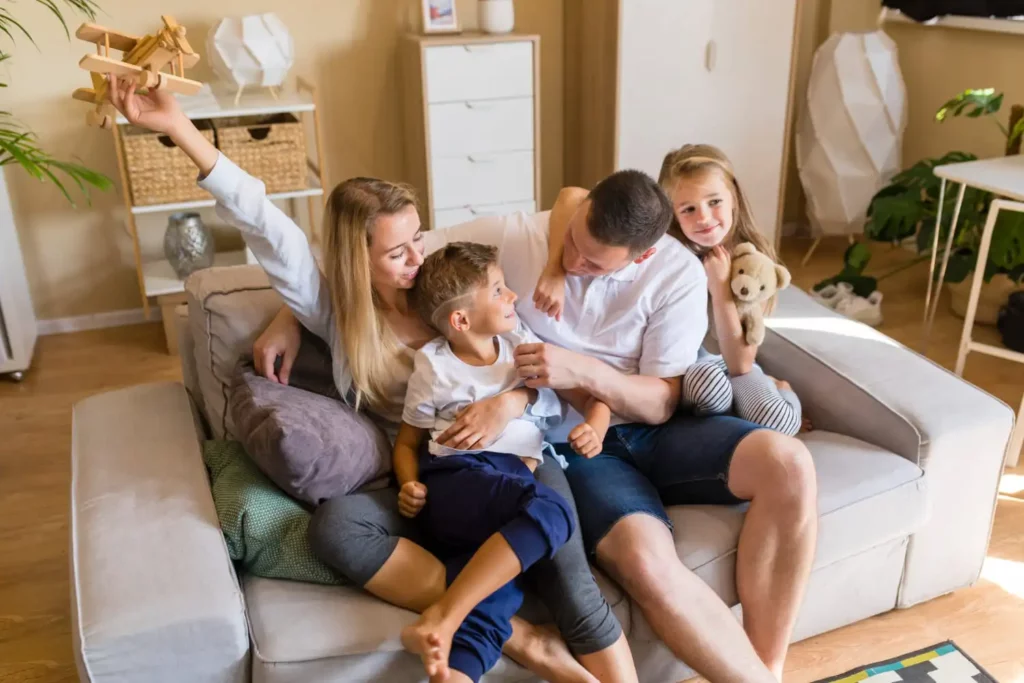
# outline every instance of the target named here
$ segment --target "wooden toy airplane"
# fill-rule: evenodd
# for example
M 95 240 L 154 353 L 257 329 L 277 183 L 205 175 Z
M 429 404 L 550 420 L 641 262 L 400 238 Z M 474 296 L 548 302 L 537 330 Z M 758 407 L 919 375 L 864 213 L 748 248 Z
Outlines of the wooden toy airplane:
M 147 35 L 140 38 L 122 33 L 91 23 L 83 23 L 76 32 L 76 38 L 97 44 L 97 55 L 85 55 L 79 63 L 80 67 L 91 72 L 93 88 L 77 88 L 72 95 L 74 99 L 95 104 L 96 108 L 87 114 L 87 124 L 109 129 L 113 124 L 114 110 L 107 98 L 107 74 L 134 79 L 140 88 L 164 88 L 172 92 L 187 95 L 196 94 L 203 84 L 184 77 L 184 69 L 193 67 L 201 58 L 192 49 L 185 37 L 186 29 L 178 24 L 172 16 L 162 15 L 164 27 L 154 35 Z M 121 60 L 109 57 L 111 48 L 123 52 Z M 169 64 L 172 73 L 161 72 Z

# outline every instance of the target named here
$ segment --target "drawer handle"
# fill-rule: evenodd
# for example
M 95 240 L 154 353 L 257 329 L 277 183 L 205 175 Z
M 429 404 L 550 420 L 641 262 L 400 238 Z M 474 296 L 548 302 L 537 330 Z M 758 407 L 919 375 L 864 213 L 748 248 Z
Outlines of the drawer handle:
M 482 52 L 489 51 L 495 46 L 491 45 L 467 45 L 469 44 L 463 46 L 466 51 L 471 53 L 474 52 Z
M 467 158 L 471 163 L 489 163 L 494 161 L 494 158 L 483 158 L 472 155 L 468 155 Z
M 466 101 L 464 103 L 467 109 L 474 110 L 485 110 L 492 109 L 494 105 L 489 103 L 474 102 Z

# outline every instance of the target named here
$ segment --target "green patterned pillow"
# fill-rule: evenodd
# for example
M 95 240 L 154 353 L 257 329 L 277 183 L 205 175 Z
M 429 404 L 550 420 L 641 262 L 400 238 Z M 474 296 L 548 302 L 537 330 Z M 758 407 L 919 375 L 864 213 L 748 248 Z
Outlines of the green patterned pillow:
M 257 576 L 334 585 L 344 583 L 343 579 L 314 556 L 307 541 L 307 530 L 311 514 L 263 475 L 249 458 L 239 442 L 212 440 L 204 442 L 203 457 L 211 477 L 211 487 L 216 509 L 231 558 L 239 563 L 245 571 Z

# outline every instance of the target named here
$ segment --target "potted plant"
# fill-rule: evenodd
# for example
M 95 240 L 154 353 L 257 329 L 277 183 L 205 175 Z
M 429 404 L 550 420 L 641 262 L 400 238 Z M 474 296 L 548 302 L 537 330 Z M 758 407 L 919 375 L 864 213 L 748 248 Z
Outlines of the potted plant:
M 891 182 L 874 196 L 868 209 L 864 232 L 869 240 L 899 244 L 913 237 L 919 258 L 883 275 L 874 277 L 864 275 L 871 254 L 865 244 L 854 245 L 845 253 L 843 270 L 837 275 L 817 284 L 816 289 L 840 281 L 850 282 L 859 296 L 867 296 L 876 288 L 878 280 L 930 258 L 939 206 L 941 180 L 934 175 L 934 168 L 946 164 L 974 160 L 975 155 L 954 150 L 941 157 L 922 160 L 892 178 Z M 1005 211 L 999 215 L 985 269 L 985 287 L 977 321 L 994 324 L 996 313 L 1011 292 L 1019 288 L 1024 277 L 1024 215 Z M 945 280 L 953 295 L 953 311 L 963 316 L 970 285 L 969 278 L 977 261 L 978 248 L 987 213 L 994 196 L 989 192 L 967 188 L 954 236 Z M 1005 139 L 1007 154 L 1019 152 L 1024 126 L 1024 108 L 1015 105 L 1008 127 L 996 118 L 1003 102 L 1003 94 L 990 89 L 967 90 L 948 101 L 936 112 L 935 119 L 940 123 L 951 117 L 988 118 L 996 123 Z M 939 245 L 944 251 L 958 194 L 951 190 L 943 199 Z
M 70 203 L 75 204 L 64 182 L 69 180 L 87 195 L 89 187 L 106 190 L 112 186 L 110 179 L 79 164 L 57 159 L 39 147 L 35 134 L 19 122 L 8 111 L 0 111 L 0 168 L 10 165 L 18 165 L 32 176 L 44 182 L 52 182 Z M 93 20 L 98 6 L 91 0 L 36 0 L 56 16 L 70 40 L 70 33 L 61 9 L 79 12 Z M 12 44 L 19 33 L 34 44 L 31 34 L 11 13 L 8 3 L 0 7 L 0 31 Z M 0 64 L 10 59 L 12 55 L 0 46 Z M 0 78 L 0 88 L 6 88 L 7 84 Z

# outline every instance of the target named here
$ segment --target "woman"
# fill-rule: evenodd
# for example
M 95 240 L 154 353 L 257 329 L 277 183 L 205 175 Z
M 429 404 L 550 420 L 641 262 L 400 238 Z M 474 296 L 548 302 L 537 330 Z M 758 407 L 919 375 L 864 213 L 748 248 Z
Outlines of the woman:
M 157 89 L 137 95 L 134 82 L 111 78 L 109 91 L 112 103 L 133 124 L 166 134 L 193 160 L 200 172 L 199 184 L 216 198 L 218 215 L 238 228 L 297 320 L 331 345 L 335 381 L 342 396 L 357 407 L 365 407 L 394 426 L 399 423 L 414 352 L 437 334 L 410 309 L 405 295 L 414 282 L 425 248 L 413 192 L 408 186 L 369 178 L 353 178 L 338 185 L 329 195 L 324 220 L 324 274 L 320 272 L 302 230 L 266 198 L 264 186 L 225 158 L 192 124 L 171 94 Z M 413 540 L 417 530 L 398 513 L 394 489 L 337 498 L 320 507 L 311 525 L 311 540 L 318 554 L 350 579 L 391 603 L 418 611 L 436 601 L 446 588 L 443 564 Z M 578 532 L 553 560 L 537 563 L 529 573 L 580 660 L 576 662 L 556 635 L 518 620 L 505 652 L 548 681 L 635 680 L 628 643 L 590 573 Z M 457 449 L 491 439 L 527 407 L 528 394 L 524 388 L 472 405 L 440 440 Z M 537 471 L 539 479 L 571 499 L 566 480 L 556 463 Z

